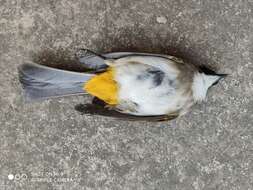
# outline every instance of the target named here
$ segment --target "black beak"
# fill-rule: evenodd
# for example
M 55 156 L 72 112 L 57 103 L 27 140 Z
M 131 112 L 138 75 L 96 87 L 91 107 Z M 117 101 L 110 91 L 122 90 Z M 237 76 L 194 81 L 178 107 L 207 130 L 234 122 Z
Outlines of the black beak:
M 229 75 L 227 74 L 217 74 L 215 75 L 220 76 L 221 79 L 227 77 Z
M 211 85 L 213 86 L 215 85 L 218 84 L 219 81 L 224 78 L 228 76 L 228 74 L 217 74 L 215 75 L 219 76 L 218 80 Z

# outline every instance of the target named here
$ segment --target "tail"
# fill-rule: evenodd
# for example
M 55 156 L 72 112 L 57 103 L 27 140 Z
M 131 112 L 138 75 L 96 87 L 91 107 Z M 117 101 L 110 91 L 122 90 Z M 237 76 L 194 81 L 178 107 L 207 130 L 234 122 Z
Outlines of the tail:
M 25 101 L 29 101 L 42 100 L 57 97 L 69 96 L 72 95 L 85 94 L 83 87 L 85 82 L 91 78 L 94 74 L 81 73 L 62 70 L 40 65 L 33 63 L 25 63 L 19 67 L 19 78 L 24 90 Z

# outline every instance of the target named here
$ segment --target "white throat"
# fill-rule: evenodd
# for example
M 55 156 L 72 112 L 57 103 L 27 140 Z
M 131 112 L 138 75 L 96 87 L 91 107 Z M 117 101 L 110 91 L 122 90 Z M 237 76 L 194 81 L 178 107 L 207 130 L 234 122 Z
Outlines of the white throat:
M 220 76 L 216 75 L 207 75 L 203 73 L 195 73 L 192 86 L 193 96 L 194 100 L 197 101 L 203 101 L 206 97 L 207 92 L 208 88 L 218 80 L 220 79 Z

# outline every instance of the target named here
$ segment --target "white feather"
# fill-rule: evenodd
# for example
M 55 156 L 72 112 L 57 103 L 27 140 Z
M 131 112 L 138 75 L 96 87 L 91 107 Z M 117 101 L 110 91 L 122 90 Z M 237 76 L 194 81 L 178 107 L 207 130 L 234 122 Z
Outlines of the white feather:
M 194 100 L 197 101 L 203 101 L 206 97 L 207 91 L 210 86 L 218 80 L 219 80 L 220 76 L 212 75 L 207 75 L 203 73 L 195 73 L 192 86 L 193 96 Z
M 119 107 L 122 107 L 127 113 L 135 115 L 161 115 L 170 113 L 179 110 L 185 104 L 189 97 L 187 95 L 183 95 L 183 91 L 179 88 L 177 78 L 179 71 L 176 67 L 175 68 L 172 61 L 171 65 L 168 60 L 161 58 L 152 57 L 146 56 L 141 57 L 132 57 L 124 58 L 117 60 L 115 65 L 116 74 L 115 79 L 119 86 L 119 97 L 120 103 Z M 155 86 L 151 78 L 144 80 L 138 80 L 138 75 L 145 73 L 147 68 L 158 68 L 164 72 L 165 74 L 163 81 L 160 86 Z M 134 113 L 131 109 L 127 109 L 127 106 L 132 105 L 132 101 L 133 102 L 138 104 Z M 144 64 L 137 64 L 139 63 L 132 64 L 128 62 L 139 62 Z M 173 81 L 174 85 L 171 85 L 171 81 Z

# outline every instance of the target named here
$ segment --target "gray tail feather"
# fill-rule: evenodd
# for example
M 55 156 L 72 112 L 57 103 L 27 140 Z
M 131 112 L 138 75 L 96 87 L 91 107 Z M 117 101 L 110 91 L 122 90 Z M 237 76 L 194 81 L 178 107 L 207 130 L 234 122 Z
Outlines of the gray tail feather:
M 85 94 L 85 91 L 83 89 L 84 83 L 91 78 L 95 74 L 81 73 L 68 71 L 52 68 L 45 66 L 40 65 L 33 63 L 25 63 L 18 68 L 19 72 L 19 79 L 23 87 L 24 91 L 25 100 L 29 102 L 29 101 L 42 100 L 57 97 L 69 96 L 72 95 Z

